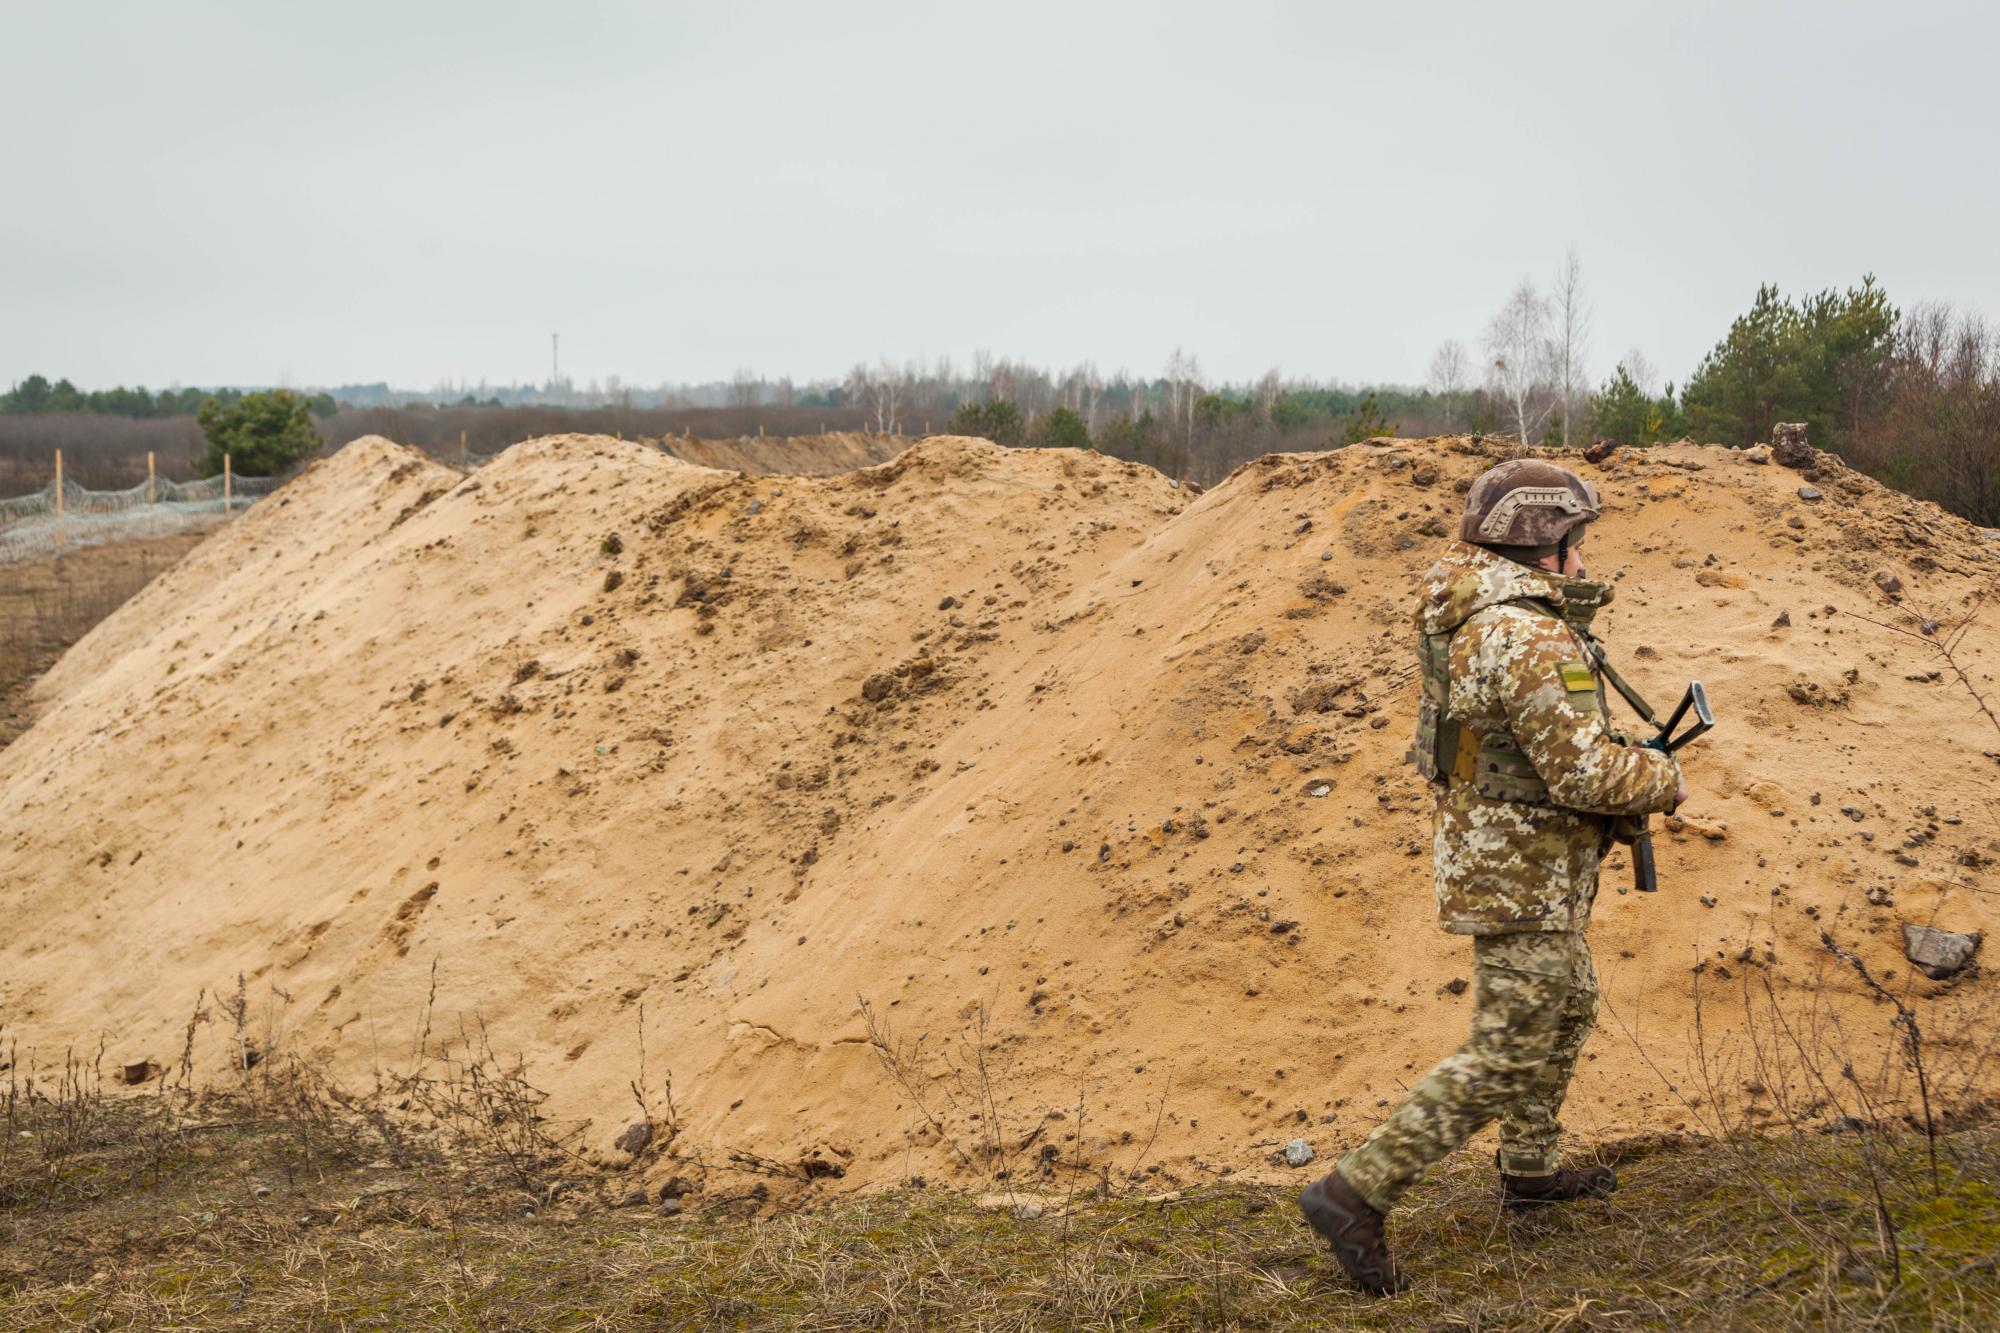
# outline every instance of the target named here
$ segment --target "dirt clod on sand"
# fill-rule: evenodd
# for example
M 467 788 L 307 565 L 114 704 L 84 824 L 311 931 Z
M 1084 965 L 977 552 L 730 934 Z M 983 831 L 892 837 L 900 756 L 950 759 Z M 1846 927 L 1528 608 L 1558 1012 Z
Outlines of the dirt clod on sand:
M 1372 441 L 1330 453 L 1262 457 L 1204 493 L 1111 457 L 938 436 L 838 476 L 743 476 L 598 436 L 525 442 L 465 479 L 381 438 L 356 441 L 214 536 L 85 637 L 37 687 L 38 721 L 0 757 L 0 1016 L 24 1048 L 105 1047 L 114 1066 L 180 1052 L 197 995 L 211 996 L 193 1054 L 214 1075 L 246 1047 L 212 1006 L 243 980 L 249 1041 L 358 1085 L 411 1050 L 489 1039 L 551 1093 L 547 1115 L 597 1126 L 581 1140 L 608 1163 L 631 1161 L 632 1083 L 672 1081 L 677 1152 L 763 1164 L 772 1187 L 844 1192 L 901 1180 L 1110 1171 L 1183 1181 L 1262 1172 L 1299 1130 L 1330 1161 L 1464 1032 L 1467 943 L 1436 930 L 1429 880 L 1430 796 L 1404 761 L 1417 699 L 1408 609 L 1469 479 L 1509 452 L 1494 439 Z M 1811 979 L 1852 1033 L 1883 1034 L 1894 1016 L 1847 966 L 1824 967 L 1823 930 L 1916 1005 L 1975 1004 L 1994 986 L 1975 958 L 1946 983 L 1908 974 L 1902 920 L 1970 937 L 1993 929 L 1993 738 L 1921 643 L 1888 630 L 1920 613 L 1950 624 L 1996 569 L 1978 531 L 1818 457 L 1808 504 L 1794 474 L 1712 447 L 1622 450 L 1587 555 L 1618 595 L 1602 619 L 1615 660 L 1663 713 L 1698 676 L 1720 722 L 1687 756 L 1693 799 L 1656 837 L 1661 893 L 1632 894 L 1621 852 L 1606 870 L 1593 935 L 1608 1007 L 1564 1114 L 1573 1132 L 1599 1139 L 1679 1128 L 1689 1116 L 1665 1081 L 1688 1064 L 1693 988 L 1708 966 Z M 1959 653 L 1992 661 L 1996 628 L 1974 622 Z

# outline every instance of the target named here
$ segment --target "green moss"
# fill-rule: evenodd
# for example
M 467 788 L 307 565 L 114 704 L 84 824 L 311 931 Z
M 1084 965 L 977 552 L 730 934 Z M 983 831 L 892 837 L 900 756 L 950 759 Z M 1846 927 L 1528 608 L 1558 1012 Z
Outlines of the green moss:
M 1933 1197 L 1917 1199 L 1899 1221 L 1915 1236 L 1934 1248 L 1941 1245 L 1953 1252 L 1966 1252 L 1989 1256 L 2000 1254 L 2000 1192 L 1989 1178 L 1960 1176 L 1945 1182 L 1945 1188 Z

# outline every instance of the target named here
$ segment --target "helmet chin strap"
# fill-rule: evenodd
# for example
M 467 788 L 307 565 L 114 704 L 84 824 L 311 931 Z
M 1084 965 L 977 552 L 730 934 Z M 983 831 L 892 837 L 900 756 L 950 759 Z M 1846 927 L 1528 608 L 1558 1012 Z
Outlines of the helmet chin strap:
M 1559 535 L 1556 554 L 1558 562 L 1556 572 L 1566 576 L 1569 548 L 1569 535 L 1567 531 Z

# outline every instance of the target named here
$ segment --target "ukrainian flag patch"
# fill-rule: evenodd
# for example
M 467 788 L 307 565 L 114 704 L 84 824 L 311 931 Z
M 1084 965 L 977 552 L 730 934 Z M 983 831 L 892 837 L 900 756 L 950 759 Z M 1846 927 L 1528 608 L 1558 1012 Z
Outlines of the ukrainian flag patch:
M 1558 664 L 1557 668 L 1565 689 L 1571 693 L 1589 693 L 1594 695 L 1597 687 L 1595 678 L 1587 663 L 1582 661 L 1566 661 Z

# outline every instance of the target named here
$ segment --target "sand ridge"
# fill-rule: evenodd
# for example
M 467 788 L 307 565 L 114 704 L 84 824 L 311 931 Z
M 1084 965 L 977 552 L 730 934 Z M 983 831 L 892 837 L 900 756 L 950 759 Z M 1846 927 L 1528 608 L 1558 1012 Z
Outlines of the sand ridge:
M 830 1190 L 954 1174 L 954 1160 L 871 1049 L 862 1002 L 904 1043 L 935 1105 L 985 1022 L 992 1110 L 944 1117 L 962 1143 L 992 1131 L 1030 1158 L 1085 1098 L 1086 1142 L 1059 1151 L 1123 1169 L 1143 1146 L 1171 1181 L 1266 1168 L 1272 1143 L 1303 1135 L 1325 1154 L 1352 1142 L 1464 1030 L 1468 945 L 1435 929 L 1428 874 L 1429 796 L 1402 759 L 1415 709 L 1409 602 L 1473 475 L 1511 452 L 1502 440 L 1389 441 L 1257 460 L 1199 498 L 1149 469 L 1100 456 L 934 436 L 879 464 L 827 477 L 744 476 L 598 436 L 529 441 L 465 479 L 385 440 L 357 441 L 222 532 L 81 642 L 44 682 L 42 719 L 0 758 L 1 1022 L 43 1046 L 104 1036 L 121 1058 L 171 1057 L 196 995 L 248 984 L 264 1043 L 310 1054 L 344 1079 L 405 1058 L 435 975 L 438 1014 L 481 1022 L 603 1151 L 629 1117 L 643 1007 L 648 1068 L 672 1070 L 684 1148 L 839 1161 Z M 1610 508 L 1587 554 L 1619 591 L 1603 622 L 1615 657 L 1658 706 L 1703 677 L 1724 723 L 1691 757 L 1687 817 L 1659 838 L 1660 895 L 1626 893 L 1622 856 L 1606 875 L 1593 935 L 1608 1006 L 1565 1119 L 1591 1137 L 1672 1128 L 1687 1118 L 1621 1028 L 1671 1071 L 1685 1064 L 1694 975 L 1777 962 L 1783 986 L 1823 972 L 1822 929 L 1904 984 L 1898 921 L 1990 930 L 1995 736 L 1918 647 L 1857 618 L 1947 613 L 1993 580 L 1993 547 L 1979 531 L 1828 462 L 1811 479 L 1714 447 L 1623 451 L 1593 474 Z M 1985 973 L 1911 987 L 1938 1014 L 1991 998 Z M 1857 1030 L 1887 1020 L 1836 969 L 1823 984 Z M 215 1024 L 199 1040 L 211 1072 L 228 1054 Z M 1978 624 L 1965 651 L 1991 662 L 1996 631 Z M 1908 585 L 1894 605 L 1872 579 L 1882 569 Z
M 654 442 L 675 457 L 701 466 L 738 471 L 750 474 L 832 475 L 889 461 L 915 441 L 915 437 L 865 432 L 832 432 L 805 436 L 745 436 L 733 439 L 714 439 L 691 436 L 669 436 Z

